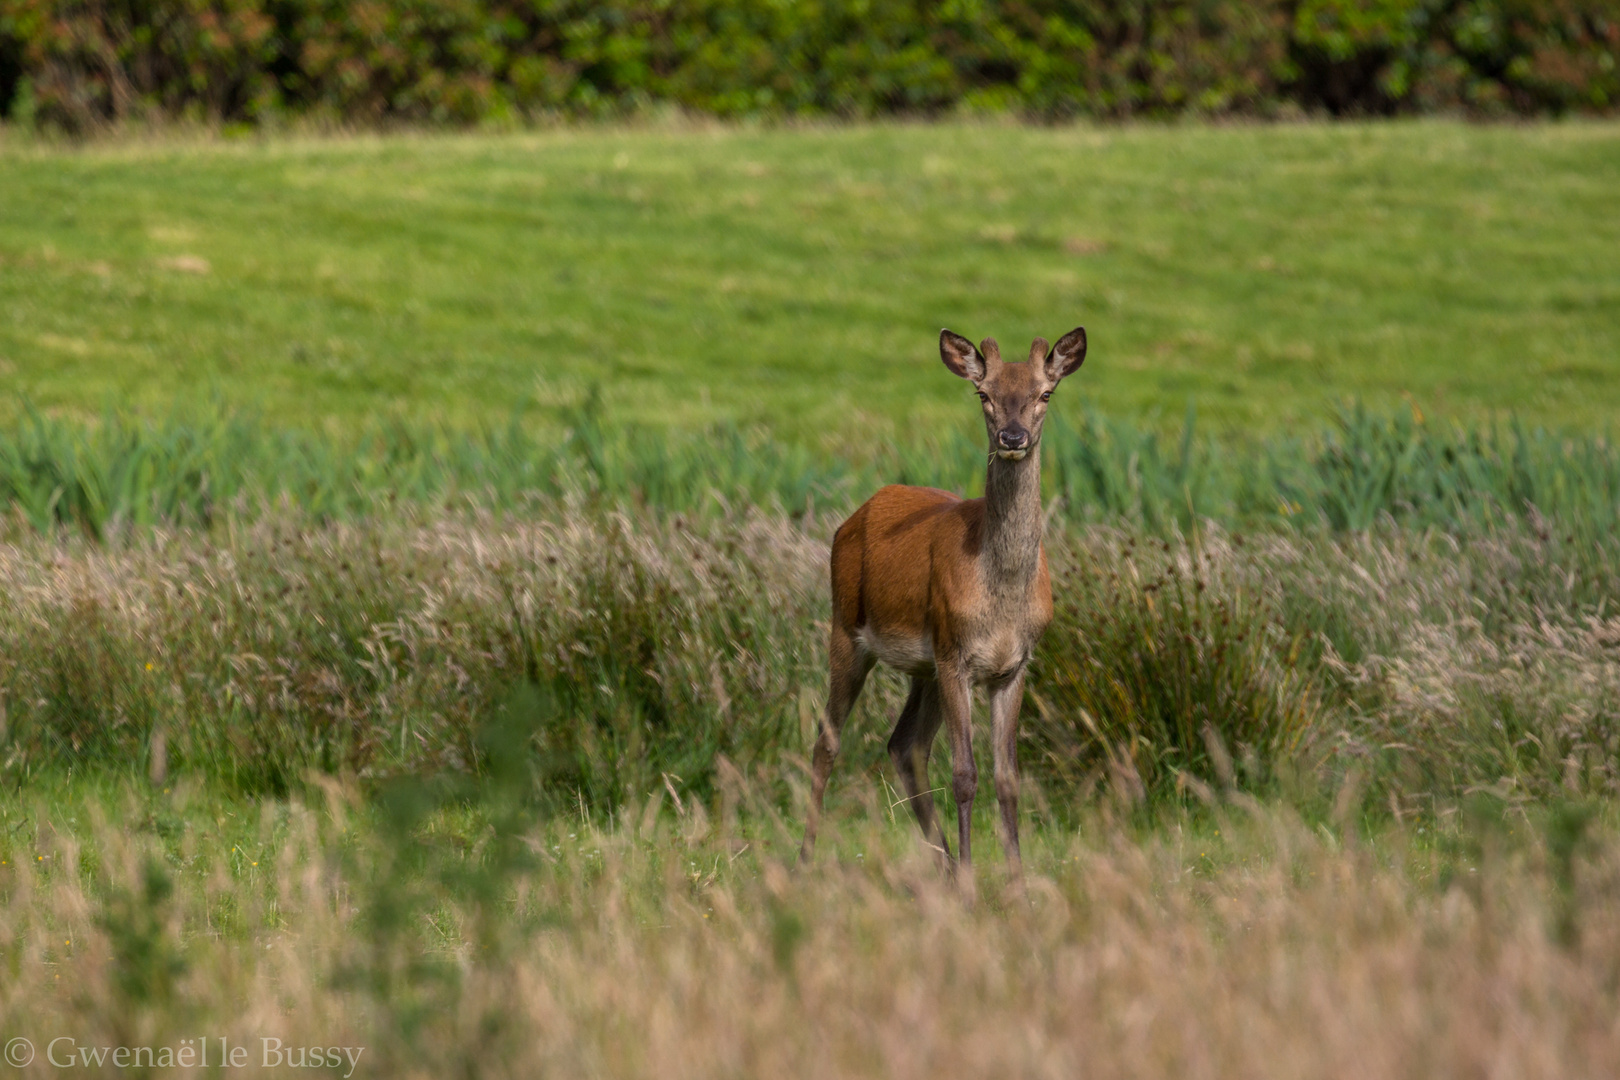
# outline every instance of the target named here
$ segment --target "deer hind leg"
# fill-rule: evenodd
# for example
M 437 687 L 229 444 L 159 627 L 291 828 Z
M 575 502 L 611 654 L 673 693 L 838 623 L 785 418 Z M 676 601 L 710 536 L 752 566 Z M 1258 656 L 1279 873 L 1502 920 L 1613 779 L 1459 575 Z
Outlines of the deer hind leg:
M 907 801 L 913 810 L 926 842 L 937 847 L 946 859 L 950 859 L 950 849 L 936 812 L 933 796 L 927 785 L 927 770 L 933 743 L 942 721 L 938 684 L 934 679 L 913 677 L 909 695 L 887 747 Z
M 1001 819 L 1003 847 L 1014 878 L 1021 877 L 1021 861 L 1018 831 L 1018 810 L 1019 786 L 1016 739 L 1024 686 L 1024 670 L 1021 666 L 1012 676 L 989 687 L 989 701 L 992 724 L 994 779 Z
M 800 853 L 800 862 L 806 862 L 813 851 L 827 783 L 839 750 L 841 730 L 861 690 L 874 662 L 873 657 L 858 647 L 852 636 L 835 622 L 830 636 L 829 649 L 830 678 L 827 705 L 813 753 L 811 794 L 805 834 Z

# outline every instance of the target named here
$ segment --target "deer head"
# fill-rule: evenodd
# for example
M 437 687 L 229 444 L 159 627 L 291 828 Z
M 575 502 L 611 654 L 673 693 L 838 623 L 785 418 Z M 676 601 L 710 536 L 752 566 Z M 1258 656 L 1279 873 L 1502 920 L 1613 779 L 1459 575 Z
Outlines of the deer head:
M 1002 362 L 996 340 L 987 337 L 979 346 L 947 329 L 940 331 L 941 358 L 948 370 L 974 384 L 982 405 L 991 452 L 1005 460 L 1020 460 L 1037 447 L 1051 393 L 1062 379 L 1079 369 L 1085 358 L 1087 346 L 1085 328 L 1075 328 L 1049 347 L 1045 339 L 1036 338 L 1031 346 L 1028 363 Z

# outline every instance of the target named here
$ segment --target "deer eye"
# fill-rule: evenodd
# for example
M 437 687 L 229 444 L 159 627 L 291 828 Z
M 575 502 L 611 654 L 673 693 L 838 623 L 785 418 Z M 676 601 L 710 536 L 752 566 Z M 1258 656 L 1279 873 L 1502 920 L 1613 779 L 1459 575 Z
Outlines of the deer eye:
M 989 403 L 989 398 L 987 394 L 981 391 L 976 393 L 980 401 L 987 404 Z
M 1051 391 L 1048 391 L 1041 394 L 1040 399 L 1042 403 L 1049 401 L 1051 395 Z

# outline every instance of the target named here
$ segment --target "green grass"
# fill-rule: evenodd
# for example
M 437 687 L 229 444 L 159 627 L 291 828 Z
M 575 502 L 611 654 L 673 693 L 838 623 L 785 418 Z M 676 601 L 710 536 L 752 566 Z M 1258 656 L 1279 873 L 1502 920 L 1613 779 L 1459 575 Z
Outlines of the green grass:
M 449 508 L 526 515 L 567 500 L 723 517 L 748 507 L 839 513 L 885 482 L 919 483 L 977 495 L 984 483 L 982 453 L 968 438 L 868 443 L 869 461 L 851 461 L 722 424 L 691 433 L 606 423 L 594 403 L 565 413 L 567 428 L 560 436 L 519 422 L 474 433 L 400 420 L 367 422 L 339 435 L 267 427 L 250 416 L 227 413 L 173 414 L 156 423 L 111 410 L 94 424 L 30 413 L 13 424 L 0 423 L 0 508 L 42 533 L 69 526 L 99 539 L 143 526 L 232 527 L 288 505 L 318 521 L 353 520 Z M 1198 529 L 1204 521 L 1234 527 L 1356 533 L 1389 522 L 1456 532 L 1527 523 L 1600 544 L 1620 530 L 1620 449 L 1605 435 L 1567 435 L 1514 423 L 1464 426 L 1420 423 L 1408 411 L 1383 416 L 1359 407 L 1341 410 L 1326 430 L 1240 441 L 1203 437 L 1190 414 L 1174 437 L 1087 408 L 1076 420 L 1054 416 L 1043 437 L 1044 484 L 1054 520 L 1131 523 L 1161 536 Z
M 515 406 L 571 407 L 600 382 L 611 419 L 698 428 L 717 420 L 762 424 L 787 440 L 859 452 L 870 439 L 969 431 L 976 421 L 964 388 L 939 369 L 933 342 L 939 326 L 1000 338 L 1012 353 L 1081 322 L 1091 330 L 1092 357 L 1060 408 L 1177 422 L 1190 399 L 1214 430 L 1288 432 L 1351 395 L 1383 409 L 1409 398 L 1427 412 L 1473 419 L 1504 410 L 1553 427 L 1602 427 L 1620 403 L 1620 213 L 1620 125 L 1484 126 L 1429 122 L 1338 126 L 1057 128 L 888 125 L 802 129 L 601 130 L 227 142 L 133 141 L 66 147 L 0 139 L 0 379 L 47 412 L 97 415 L 110 400 L 146 412 L 212 393 L 288 427 L 345 427 L 378 413 L 469 426 L 504 423 Z

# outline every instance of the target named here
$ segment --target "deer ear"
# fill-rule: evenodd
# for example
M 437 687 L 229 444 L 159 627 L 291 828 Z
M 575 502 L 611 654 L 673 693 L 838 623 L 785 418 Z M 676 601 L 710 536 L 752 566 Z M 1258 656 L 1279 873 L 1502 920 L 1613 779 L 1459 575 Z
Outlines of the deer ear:
M 1045 372 L 1048 379 L 1053 384 L 1078 370 L 1084 361 L 1087 349 L 1087 337 L 1083 327 L 1077 327 L 1060 338 L 1045 359 Z
M 987 364 L 983 356 L 970 340 L 947 329 L 942 329 L 940 336 L 940 348 L 941 358 L 946 367 L 958 376 L 977 384 L 983 380 L 987 372 Z

